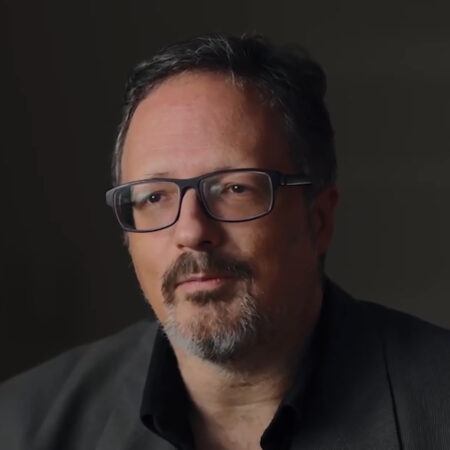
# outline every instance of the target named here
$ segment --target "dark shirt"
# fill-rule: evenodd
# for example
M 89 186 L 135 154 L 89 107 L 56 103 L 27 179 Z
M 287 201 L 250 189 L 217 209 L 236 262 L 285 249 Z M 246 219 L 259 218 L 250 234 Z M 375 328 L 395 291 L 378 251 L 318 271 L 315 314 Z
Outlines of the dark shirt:
M 181 377 L 173 350 L 163 332 L 159 328 L 155 341 L 153 354 L 147 376 L 141 408 L 141 419 L 146 426 L 179 449 L 186 450 L 194 450 L 194 440 L 189 422 L 190 402 L 187 392 Z M 281 403 L 273 419 L 263 434 L 260 442 L 262 450 L 289 450 L 292 440 L 292 436 L 297 428 L 296 424 L 300 421 L 302 398 L 312 367 L 314 345 L 317 341 L 316 337 L 307 347 L 308 351 L 303 355 L 299 355 L 298 369 L 294 384 Z

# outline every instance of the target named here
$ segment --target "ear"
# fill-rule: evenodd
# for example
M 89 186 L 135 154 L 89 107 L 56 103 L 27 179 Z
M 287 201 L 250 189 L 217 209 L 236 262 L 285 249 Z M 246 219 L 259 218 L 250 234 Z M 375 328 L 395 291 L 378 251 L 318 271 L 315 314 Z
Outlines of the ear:
M 319 256 L 325 255 L 331 243 L 334 232 L 335 220 L 335 211 L 339 198 L 339 193 L 337 188 L 334 184 L 333 186 L 328 187 L 316 195 L 311 204 L 311 211 L 313 234 L 315 241 L 316 249 Z

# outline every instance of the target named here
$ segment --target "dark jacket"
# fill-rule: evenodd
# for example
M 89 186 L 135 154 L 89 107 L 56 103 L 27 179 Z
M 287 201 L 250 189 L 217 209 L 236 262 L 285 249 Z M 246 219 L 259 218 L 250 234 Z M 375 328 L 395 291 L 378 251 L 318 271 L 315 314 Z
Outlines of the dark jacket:
M 320 321 L 321 333 L 318 360 L 304 398 L 304 413 L 291 447 L 306 450 L 330 450 L 405 449 L 429 450 L 450 449 L 450 332 L 403 314 L 371 303 L 354 300 L 334 285 L 330 285 Z M 146 450 L 161 450 L 174 448 L 143 424 L 140 417 L 140 408 L 157 328 L 156 324 L 144 321 L 101 341 L 72 350 L 42 365 L 3 384 L 0 390 L 0 450 Z

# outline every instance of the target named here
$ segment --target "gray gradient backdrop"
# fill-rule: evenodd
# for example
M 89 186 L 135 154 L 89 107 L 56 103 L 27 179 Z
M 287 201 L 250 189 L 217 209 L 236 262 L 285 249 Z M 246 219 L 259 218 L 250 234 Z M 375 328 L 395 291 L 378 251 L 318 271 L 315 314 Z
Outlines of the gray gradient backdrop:
M 336 131 L 342 196 L 335 241 L 328 260 L 328 273 L 354 295 L 404 310 L 441 325 L 450 326 L 449 288 L 450 164 L 448 132 L 450 115 L 450 3 L 446 1 L 371 2 L 351 1 L 270 2 L 244 1 L 117 1 L 3 0 L 0 13 L 2 50 L 1 76 L 1 166 L 2 170 L 0 348 L 1 357 L 0 380 L 76 345 L 113 332 L 147 313 L 119 232 L 109 209 L 104 204 L 104 192 L 109 186 L 109 160 L 128 68 L 164 43 L 209 30 L 234 32 L 257 31 L 268 35 L 278 42 L 296 42 L 305 45 L 324 66 L 330 79 L 328 101 Z

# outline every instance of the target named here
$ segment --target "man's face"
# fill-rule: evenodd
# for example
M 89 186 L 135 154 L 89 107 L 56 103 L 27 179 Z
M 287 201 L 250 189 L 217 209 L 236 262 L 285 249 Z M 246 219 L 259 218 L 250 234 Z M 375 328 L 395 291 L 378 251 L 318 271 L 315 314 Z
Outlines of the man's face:
M 301 187 L 282 187 L 277 190 L 273 210 L 269 215 L 247 222 L 230 223 L 215 221 L 206 215 L 194 190 L 188 190 L 184 196 L 178 221 L 171 227 L 151 233 L 129 233 L 129 249 L 142 290 L 175 346 L 212 360 L 224 360 L 235 356 L 257 342 L 272 339 L 284 333 L 294 333 L 314 319 L 320 306 L 319 258 L 327 249 L 331 236 L 334 201 L 332 193 L 323 195 L 309 208 L 305 202 Z M 291 175 L 297 171 L 289 155 L 288 144 L 276 113 L 263 103 L 255 89 L 236 86 L 227 76 L 211 73 L 190 72 L 172 77 L 154 89 L 139 105 L 131 121 L 125 142 L 122 163 L 122 183 L 159 176 L 174 178 L 188 178 L 219 170 L 233 168 L 255 168 L 277 170 Z

